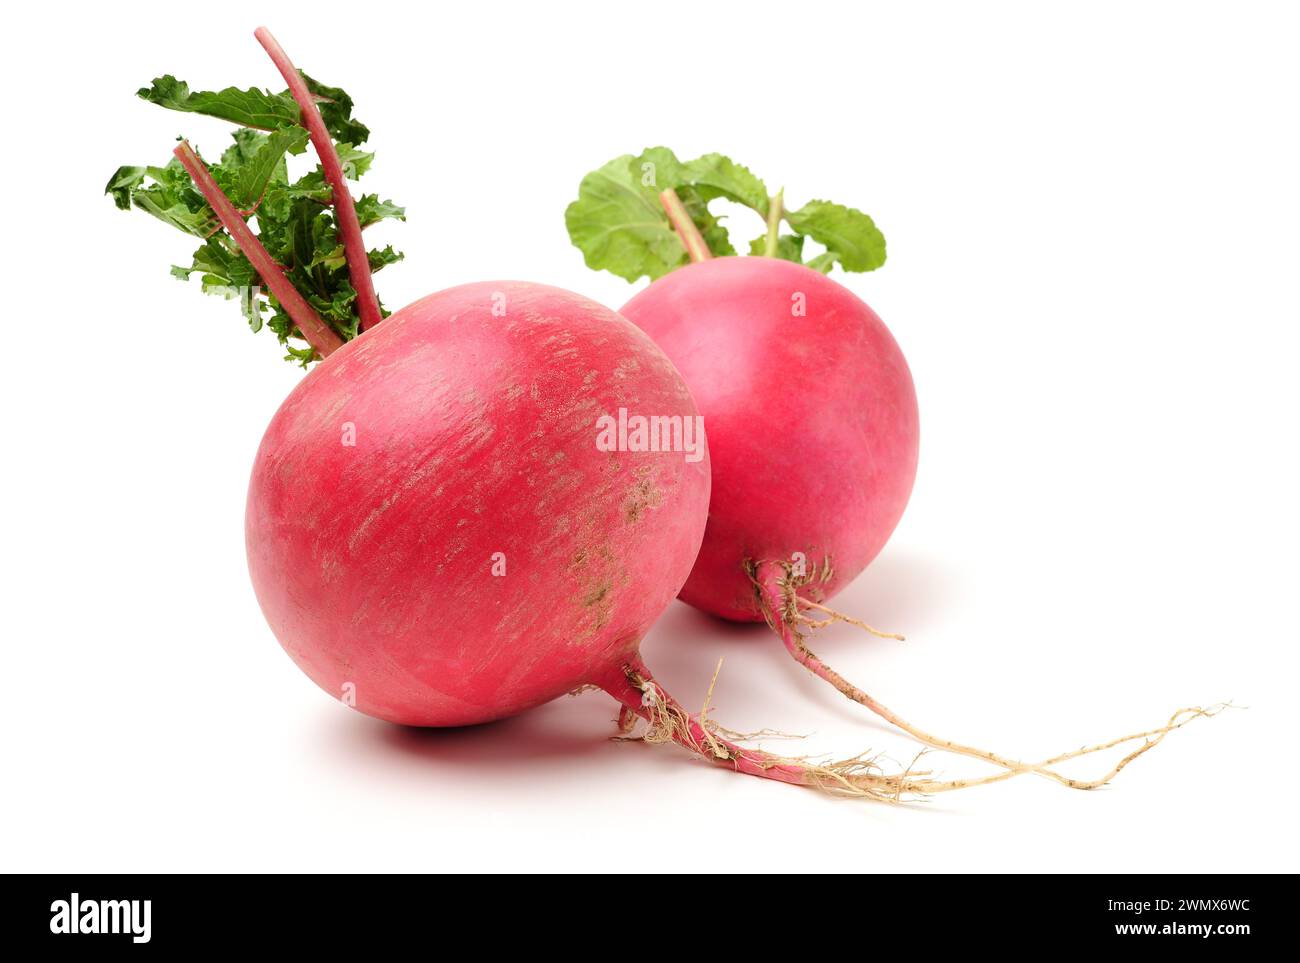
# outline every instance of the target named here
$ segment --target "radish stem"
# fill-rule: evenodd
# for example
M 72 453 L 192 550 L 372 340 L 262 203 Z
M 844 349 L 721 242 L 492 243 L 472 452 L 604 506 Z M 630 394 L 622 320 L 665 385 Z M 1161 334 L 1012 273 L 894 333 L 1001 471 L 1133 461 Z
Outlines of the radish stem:
M 353 286 L 357 294 L 357 302 L 361 331 L 381 322 L 382 316 L 374 287 L 361 227 L 334 143 L 314 99 L 301 75 L 267 28 L 260 27 L 254 32 L 256 37 L 273 61 L 288 85 L 291 94 L 301 109 L 302 121 L 308 132 L 321 164 L 325 179 L 331 187 L 338 225 Z
M 204 164 L 185 140 L 173 152 L 241 251 L 248 259 L 307 341 L 323 359 L 343 344 L 342 340 L 319 316 L 286 276 L 283 269 L 270 255 L 217 184 Z
M 673 188 L 665 189 L 659 196 L 661 203 L 689 256 L 691 261 L 696 263 L 710 259 L 712 255 L 702 235 L 696 227 L 679 196 Z
M 780 224 L 784 215 L 783 196 L 783 189 L 769 199 L 769 210 L 767 220 L 767 231 L 763 252 L 765 257 L 773 257 L 777 256 Z

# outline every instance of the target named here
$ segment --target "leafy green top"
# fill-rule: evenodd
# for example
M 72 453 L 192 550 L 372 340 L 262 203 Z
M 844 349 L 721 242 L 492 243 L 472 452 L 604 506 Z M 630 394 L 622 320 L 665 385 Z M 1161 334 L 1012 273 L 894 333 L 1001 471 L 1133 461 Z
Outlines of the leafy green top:
M 299 125 L 300 111 L 290 93 L 229 87 L 219 91 L 191 91 L 186 83 L 167 74 L 137 92 L 143 100 L 174 110 L 212 116 L 239 124 L 218 163 L 208 165 L 215 180 L 241 213 L 256 219 L 260 241 L 324 321 L 346 342 L 359 332 L 355 298 L 331 202 L 332 193 L 319 167 L 291 181 L 286 157 L 304 153 L 309 133 Z M 197 274 L 204 292 L 236 300 L 254 332 L 268 326 L 287 349 L 286 359 L 307 366 L 316 356 L 276 299 L 261 286 L 255 269 L 224 229 L 179 162 L 174 157 L 163 167 L 122 166 L 109 179 L 106 189 L 120 209 L 138 208 L 203 241 L 187 266 L 172 266 L 172 275 L 185 281 Z M 368 127 L 351 117 L 352 101 L 343 90 L 326 86 L 303 74 L 336 146 L 346 177 L 357 180 L 369 169 L 374 155 L 358 149 L 369 137 Z M 405 208 L 367 193 L 355 201 L 362 228 L 387 218 L 405 219 Z M 367 252 L 372 272 L 402 259 L 402 255 L 389 246 Z
M 572 242 L 583 252 L 586 265 L 596 270 L 605 269 L 632 282 L 645 275 L 653 280 L 688 262 L 687 255 L 658 199 L 661 191 L 675 189 L 714 256 L 737 254 L 724 224 L 708 210 L 708 203 L 721 196 L 751 209 L 767 220 L 779 198 L 771 198 L 764 182 L 745 167 L 716 152 L 684 163 L 667 147 L 651 147 L 636 155 L 622 155 L 582 178 L 578 198 L 566 209 L 566 225 Z M 765 254 L 804 264 L 803 244 L 807 237 L 826 247 L 824 252 L 809 259 L 807 265 L 826 274 L 837 262 L 845 271 L 873 271 L 886 261 L 885 239 L 869 216 L 855 209 L 816 199 L 795 210 L 778 209 L 770 230 L 749 242 L 748 254 Z M 792 231 L 779 233 L 780 218 Z

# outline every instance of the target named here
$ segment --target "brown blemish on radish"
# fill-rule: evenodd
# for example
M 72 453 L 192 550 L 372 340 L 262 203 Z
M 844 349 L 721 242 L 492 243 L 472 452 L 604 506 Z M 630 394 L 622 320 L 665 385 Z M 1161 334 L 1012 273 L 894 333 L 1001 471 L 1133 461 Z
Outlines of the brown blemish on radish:
M 657 508 L 662 502 L 662 492 L 652 481 L 646 479 L 637 483 L 629 494 L 624 503 L 624 520 L 629 524 L 633 524 L 640 520 L 645 510 Z
M 582 600 L 583 605 L 590 608 L 605 600 L 611 590 L 612 586 L 609 581 L 604 581 L 596 588 L 585 596 Z

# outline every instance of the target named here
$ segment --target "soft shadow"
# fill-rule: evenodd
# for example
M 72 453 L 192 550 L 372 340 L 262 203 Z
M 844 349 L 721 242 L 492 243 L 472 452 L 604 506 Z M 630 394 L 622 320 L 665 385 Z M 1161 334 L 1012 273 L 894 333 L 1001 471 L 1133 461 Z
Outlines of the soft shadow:
M 457 728 L 425 728 L 396 725 L 350 713 L 331 713 L 329 739 L 339 753 L 355 759 L 426 767 L 431 763 L 475 769 L 489 768 L 498 763 L 501 772 L 555 768 L 558 760 L 574 762 L 592 754 L 608 743 L 617 707 L 606 697 L 607 706 L 599 704 L 602 695 L 594 693 L 580 697 L 564 697 L 506 720 Z
M 837 720 L 884 732 L 898 733 L 875 715 L 848 700 L 794 662 L 765 623 L 739 623 L 722 620 L 680 603 L 671 606 L 644 640 L 642 651 L 655 674 L 685 703 L 696 706 L 721 657 L 724 661 L 729 703 L 735 707 L 750 706 L 757 711 L 775 706 L 776 712 L 762 711 L 763 725 L 783 725 L 772 717 L 793 694 L 833 714 Z M 956 576 L 933 559 L 909 553 L 887 551 L 830 603 L 837 609 L 860 618 L 884 630 L 901 632 L 909 639 L 906 643 L 877 639 L 852 626 L 838 625 L 817 632 L 814 649 L 853 680 L 853 667 L 869 660 L 872 647 L 925 645 L 924 629 L 944 605 L 950 605 L 958 590 Z M 870 677 L 865 673 L 855 680 L 870 691 Z
M 587 736 L 540 725 L 538 719 L 542 712 L 528 712 L 511 719 L 475 726 L 449 729 L 409 727 L 389 725 L 380 734 L 381 743 L 389 751 L 423 760 L 479 764 L 493 762 L 513 765 L 526 761 L 539 762 L 559 757 L 571 759 L 588 753 L 599 747 L 605 739 L 595 732 Z
M 955 571 L 936 559 L 906 552 L 893 552 L 887 550 L 830 603 L 833 607 L 886 630 L 899 632 L 913 639 L 934 623 L 936 614 L 951 604 L 960 591 L 960 581 Z

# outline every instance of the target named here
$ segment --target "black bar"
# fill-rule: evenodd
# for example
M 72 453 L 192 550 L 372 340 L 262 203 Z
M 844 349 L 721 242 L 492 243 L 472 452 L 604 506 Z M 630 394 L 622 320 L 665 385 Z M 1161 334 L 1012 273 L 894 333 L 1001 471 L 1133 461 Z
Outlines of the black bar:
M 731 891 L 782 908 L 781 923 L 804 927 L 836 918 L 846 899 L 859 908 L 847 919 L 862 918 L 862 951 L 875 954 L 892 945 L 930 953 L 994 944 L 1001 939 L 1043 941 L 1059 947 L 1122 946 L 1183 952 L 1194 946 L 1229 953 L 1253 937 L 1286 937 L 1288 929 L 1277 917 L 1281 888 L 1291 889 L 1290 876 L 868 876 L 861 880 L 786 878 L 716 884 L 706 879 L 674 881 L 631 872 L 614 882 L 591 886 L 579 878 L 556 887 L 529 880 L 436 879 L 418 876 L 154 876 L 7 876 L 0 914 L 7 945 L 39 944 L 39 948 L 129 952 L 266 948 L 334 950 L 426 941 L 445 925 L 471 939 L 476 919 L 496 941 L 527 940 L 536 927 L 557 935 L 573 919 L 575 945 L 599 933 L 601 920 L 625 929 L 630 925 L 661 938 L 681 926 L 687 933 L 701 924 L 701 903 L 688 894 L 716 894 L 715 914 L 725 914 Z M 753 909 L 736 909 L 737 919 L 752 918 Z M 859 940 L 845 935 L 847 949 Z

